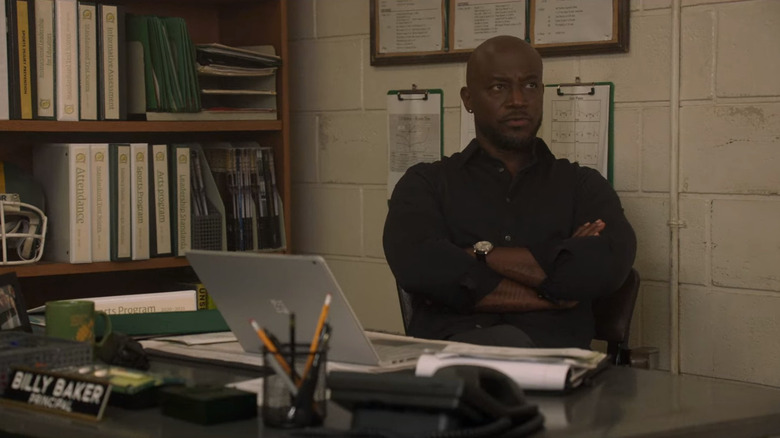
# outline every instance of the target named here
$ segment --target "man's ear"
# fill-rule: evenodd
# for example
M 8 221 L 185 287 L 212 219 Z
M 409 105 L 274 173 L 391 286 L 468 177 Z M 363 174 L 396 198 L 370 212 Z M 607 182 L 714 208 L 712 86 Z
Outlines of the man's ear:
M 465 86 L 461 88 L 460 93 L 461 99 L 463 104 L 467 110 L 467 111 L 471 113 L 473 111 L 470 105 L 470 94 L 468 88 Z

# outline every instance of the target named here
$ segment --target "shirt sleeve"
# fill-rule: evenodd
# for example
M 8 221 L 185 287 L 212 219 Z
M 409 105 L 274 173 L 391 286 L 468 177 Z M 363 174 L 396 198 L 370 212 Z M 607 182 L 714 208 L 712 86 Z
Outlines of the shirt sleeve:
M 391 197 L 383 235 L 383 243 L 386 259 L 399 285 L 411 294 L 421 294 L 431 301 L 459 312 L 467 312 L 483 297 L 495 289 L 501 280 L 501 276 L 467 254 L 464 250 L 450 241 L 440 199 L 442 190 L 436 178 L 436 164 L 418 164 L 407 171 L 397 184 Z
M 570 235 L 582 224 L 600 219 L 605 222 L 606 226 L 599 236 L 570 238 L 533 245 L 529 249 L 545 272 L 547 277 L 539 287 L 540 294 L 552 300 L 590 300 L 617 290 L 624 281 L 633 265 L 636 251 L 636 239 L 633 229 L 624 215 L 623 209 L 617 194 L 605 179 L 593 169 L 580 168 L 576 193 L 574 219 Z

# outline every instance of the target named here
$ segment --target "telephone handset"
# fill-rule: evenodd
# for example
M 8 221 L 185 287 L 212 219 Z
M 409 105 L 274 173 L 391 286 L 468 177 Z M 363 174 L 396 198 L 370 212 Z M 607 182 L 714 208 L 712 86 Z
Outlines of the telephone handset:
M 332 400 L 352 411 L 352 432 L 367 432 L 397 436 L 519 437 L 528 435 L 543 427 L 543 418 L 535 405 L 527 404 L 523 393 L 516 383 L 500 372 L 489 368 L 460 365 L 439 369 L 433 377 L 419 377 L 409 374 L 368 374 L 345 372 L 331 372 L 328 377 Z

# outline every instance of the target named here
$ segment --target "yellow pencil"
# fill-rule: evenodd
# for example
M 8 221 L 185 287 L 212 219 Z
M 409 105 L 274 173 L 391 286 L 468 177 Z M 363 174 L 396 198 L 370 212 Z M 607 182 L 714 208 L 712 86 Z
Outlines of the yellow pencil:
M 289 376 L 294 379 L 296 379 L 288 363 L 284 359 L 279 352 L 274 344 L 270 339 L 265 332 L 254 319 L 250 319 L 250 323 L 265 346 L 268 351 L 272 353 L 284 372 Z
M 309 372 L 313 362 L 315 353 L 319 346 L 319 339 L 329 312 L 329 308 L 331 300 L 331 295 L 327 293 L 317 324 L 312 341 L 310 345 L 309 354 L 300 380 L 301 384 L 306 378 Z

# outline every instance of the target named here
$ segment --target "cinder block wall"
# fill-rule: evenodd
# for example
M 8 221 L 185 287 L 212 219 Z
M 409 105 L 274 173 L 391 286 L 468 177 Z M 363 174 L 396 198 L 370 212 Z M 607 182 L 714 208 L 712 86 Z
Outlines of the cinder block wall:
M 680 240 L 671 243 L 669 228 L 671 135 L 670 107 L 673 34 L 671 0 L 631 0 L 631 52 L 620 54 L 545 59 L 545 82 L 569 82 L 577 75 L 585 81 L 611 81 L 615 83 L 615 185 L 638 235 L 639 249 L 636 266 L 644 279 L 632 331 L 632 344 L 660 347 L 662 368 L 669 368 L 669 286 L 670 246 L 680 245 L 680 363 L 682 372 L 780 386 L 780 265 L 780 25 L 780 2 L 775 0 L 682 0 L 681 21 L 679 139 Z M 459 150 L 459 89 L 465 82 L 465 68 L 461 63 L 386 67 L 369 66 L 369 0 L 290 0 L 290 55 L 292 95 L 293 235 L 294 252 L 324 254 L 366 328 L 402 331 L 394 280 L 383 258 L 381 236 L 386 210 L 387 140 L 385 96 L 389 89 L 408 88 L 413 83 L 425 88 L 443 88 L 445 99 L 445 154 Z

